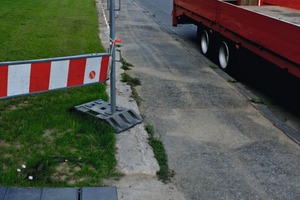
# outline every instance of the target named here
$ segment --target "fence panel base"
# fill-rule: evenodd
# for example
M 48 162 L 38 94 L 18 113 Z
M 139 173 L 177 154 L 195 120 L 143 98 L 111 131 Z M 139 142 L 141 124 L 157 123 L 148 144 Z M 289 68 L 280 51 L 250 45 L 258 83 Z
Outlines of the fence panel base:
M 111 125 L 115 130 L 118 134 L 119 133 L 128 129 L 142 122 L 142 118 L 131 109 L 124 108 L 120 107 L 116 107 L 116 111 L 113 113 L 111 113 L 111 107 L 110 103 L 104 101 L 99 99 L 94 101 L 83 104 L 76 106 L 75 107 L 76 110 L 82 112 L 86 113 L 105 121 Z

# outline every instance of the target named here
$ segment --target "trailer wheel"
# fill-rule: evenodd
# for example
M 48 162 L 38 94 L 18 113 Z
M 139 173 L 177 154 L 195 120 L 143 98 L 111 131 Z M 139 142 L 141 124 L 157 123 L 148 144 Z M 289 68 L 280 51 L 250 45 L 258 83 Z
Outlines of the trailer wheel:
M 203 30 L 201 34 L 200 41 L 200 48 L 201 52 L 203 55 L 207 55 L 208 53 L 210 43 L 209 38 L 208 32 L 205 30 Z
M 219 63 L 220 67 L 224 70 L 227 70 L 229 67 L 229 62 L 232 56 L 231 55 L 230 49 L 227 43 L 223 41 L 220 46 L 219 49 L 219 53 L 218 57 L 219 59 Z

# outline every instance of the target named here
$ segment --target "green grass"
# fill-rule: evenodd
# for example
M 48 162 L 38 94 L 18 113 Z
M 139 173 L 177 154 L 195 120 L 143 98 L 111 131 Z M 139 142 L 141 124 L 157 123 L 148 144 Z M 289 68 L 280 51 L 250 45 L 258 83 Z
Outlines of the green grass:
M 125 72 L 121 74 L 121 79 L 122 77 L 121 81 L 124 82 L 125 82 L 129 85 L 133 87 L 140 85 L 141 85 L 141 81 L 137 78 L 132 77 L 127 73 Z
M 121 68 L 126 71 L 125 72 L 121 74 L 121 81 L 126 83 L 131 86 L 132 93 L 131 96 L 136 102 L 139 107 L 140 105 L 143 100 L 139 95 L 136 90 L 135 86 L 141 85 L 141 81 L 137 78 L 135 78 L 131 77 L 128 73 L 126 73 L 127 70 L 131 70 L 132 67 L 134 67 L 131 63 L 127 62 L 121 55 L 121 51 L 119 49 L 120 55 L 120 61 L 122 65 Z
M 237 81 L 233 79 L 228 79 L 227 82 L 232 83 L 237 83 Z
M 130 70 L 132 66 L 133 68 L 133 65 L 132 64 L 127 62 L 122 56 L 120 59 L 120 60 L 122 64 L 121 68 L 124 70 Z
M 255 98 L 257 99 L 251 99 L 251 103 L 252 102 L 256 104 L 261 104 L 267 106 L 269 106 L 271 104 L 265 100 L 260 98 Z
M 51 187 L 62 186 L 100 186 L 104 178 L 120 177 L 115 168 L 116 163 L 115 154 L 115 133 L 111 127 L 90 116 L 71 110 L 74 106 L 97 99 L 108 100 L 104 83 L 91 86 L 87 86 L 59 91 L 4 100 L 0 100 L 0 186 L 23 186 L 36 187 L 47 186 Z M 1 0 L 0 13 L 0 61 L 23 60 L 99 52 L 103 52 L 98 35 L 98 26 L 96 9 L 94 0 L 53 0 L 49 1 L 31 0 L 20 0 L 16 1 L 6 0 Z M 27 168 L 22 168 L 23 163 Z
M 0 47 L 1 45 L 0 61 L 10 61 L 28 59 L 46 58 L 53 57 L 75 55 L 79 54 L 99 52 L 105 50 L 101 47 L 98 35 L 98 25 L 96 9 L 94 0 L 53 0 L 49 1 L 33 0 L 20 0 L 16 1 L 8 0 L 1 0 L 0 13 Z
M 131 96 L 136 102 L 139 107 L 140 105 L 143 100 L 139 95 L 136 90 L 135 86 L 141 85 L 141 83 L 140 79 L 132 77 L 127 73 L 125 72 L 121 74 L 121 79 L 122 77 L 121 81 L 123 82 L 127 82 L 126 83 L 131 86 L 132 93 Z
M 83 185 L 87 186 L 100 185 L 103 179 L 118 175 L 114 168 L 116 164 L 115 153 L 115 134 L 111 127 L 90 116 L 73 111 L 72 108 L 76 105 L 100 98 L 107 100 L 107 95 L 102 92 L 102 96 L 100 95 L 105 86 L 95 85 L 91 86 L 43 94 L 17 98 L 0 102 L 0 166 L 0 185 L 27 186 L 79 186 Z M 23 163 L 27 166 L 20 174 L 17 170 Z M 29 176 L 33 176 L 33 180 L 28 179 Z
M 168 161 L 167 155 L 164 147 L 162 142 L 158 139 L 154 137 L 154 128 L 152 125 L 148 124 L 146 126 L 145 124 L 145 129 L 149 134 L 149 142 L 150 146 L 152 146 L 155 158 L 156 158 L 160 167 L 160 169 L 157 173 L 158 178 L 165 183 L 169 181 L 172 175 L 172 172 L 169 170 Z

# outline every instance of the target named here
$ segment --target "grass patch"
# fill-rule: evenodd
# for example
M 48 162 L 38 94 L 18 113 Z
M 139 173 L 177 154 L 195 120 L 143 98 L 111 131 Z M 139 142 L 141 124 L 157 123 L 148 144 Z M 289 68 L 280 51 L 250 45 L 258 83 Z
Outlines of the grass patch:
M 105 50 L 100 44 L 98 34 L 98 19 L 94 0 L 53 0 L 49 1 L 27 0 L 20 0 L 16 1 L 6 0 L 1 0 L 0 13 L 0 44 L 1 46 L 0 61 L 11 61 L 27 59 L 31 59 L 55 57 L 99 52 Z
M 137 78 L 135 78 L 131 77 L 128 73 L 125 72 L 121 74 L 122 79 L 120 80 L 123 82 L 125 82 L 129 85 L 133 87 L 140 85 L 141 85 L 141 81 Z
M 134 78 L 129 75 L 129 74 L 125 72 L 121 74 L 122 79 L 121 80 L 122 82 L 126 82 L 127 84 L 131 86 L 132 93 L 131 96 L 136 102 L 139 107 L 140 103 L 141 105 L 142 99 L 138 94 L 135 88 L 135 86 L 141 85 L 141 83 L 139 79 L 138 78 Z
M 143 99 L 138 95 L 138 94 L 135 88 L 135 86 L 141 85 L 141 81 L 137 78 L 135 78 L 131 77 L 128 73 L 125 72 L 121 74 L 121 81 L 126 83 L 131 86 L 132 92 L 131 96 L 136 102 L 139 107 Z M 126 71 L 126 70 L 130 70 L 133 66 L 132 64 L 127 62 L 121 55 L 120 57 L 120 61 L 122 65 L 121 68 Z
M 132 93 L 131 96 L 136 102 L 138 106 L 140 106 L 142 101 L 144 100 L 139 96 L 139 95 L 134 87 L 130 88 L 132 89 Z
M 218 67 L 214 65 L 209 65 L 209 67 L 213 69 L 217 69 Z
M 88 115 L 70 111 L 74 106 L 97 99 L 108 100 L 104 83 L 91 86 L 88 86 L 41 94 L 4 100 L 0 100 L 0 186 L 7 186 L 47 187 L 68 186 L 99 186 L 105 178 L 117 177 L 120 175 L 115 170 L 116 161 L 115 156 L 115 132 L 111 127 Z M 53 0 L 49 1 L 23 0 L 14 1 L 8 0 L 2 0 L 0 8 L 0 46 L 0 61 L 24 60 L 100 52 L 104 51 L 99 39 L 97 14 L 94 0 Z
M 147 124 L 146 126 L 145 124 L 145 130 L 148 132 L 149 136 L 149 144 L 152 146 L 155 158 L 156 158 L 160 167 L 160 169 L 157 173 L 158 178 L 165 183 L 169 181 L 170 181 L 171 175 L 172 174 L 170 170 L 169 169 L 167 155 L 164 147 L 162 142 L 158 139 L 154 137 L 154 127 L 151 125 Z
M 107 94 L 102 92 L 106 85 L 95 85 L 91 86 L 50 93 L 7 100 L 0 102 L 0 145 L 0 185 L 11 186 L 92 186 L 101 185 L 102 180 L 111 176 L 119 176 L 114 169 L 116 164 L 115 153 L 115 134 L 111 127 L 92 117 L 79 113 L 69 111 L 73 106 L 99 98 L 107 100 Z M 28 166 L 20 172 L 16 171 L 21 168 L 22 163 Z M 33 176 L 33 180 L 29 180 L 29 176 Z
M 122 56 L 120 59 L 122 66 L 120 67 L 124 70 L 130 70 L 131 66 L 132 67 L 134 66 L 132 64 L 127 62 Z
M 227 82 L 232 83 L 237 83 L 237 81 L 233 79 L 228 79 Z
M 257 99 L 251 99 L 251 103 L 252 102 L 256 104 L 261 104 L 267 106 L 271 105 L 269 104 L 270 103 L 260 98 L 255 98 Z

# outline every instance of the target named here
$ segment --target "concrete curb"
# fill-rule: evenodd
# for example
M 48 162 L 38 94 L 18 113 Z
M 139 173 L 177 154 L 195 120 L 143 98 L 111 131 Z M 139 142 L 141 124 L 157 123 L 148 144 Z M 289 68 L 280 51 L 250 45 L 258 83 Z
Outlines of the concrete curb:
M 117 167 L 119 171 L 125 174 L 125 175 L 142 174 L 153 176 L 155 176 L 157 171 L 159 170 L 159 166 L 154 156 L 152 148 L 148 143 L 148 134 L 144 128 L 144 123 L 142 123 L 137 125 L 126 131 L 124 131 L 117 135 L 117 140 L 116 144 L 117 150 L 117 155 L 116 155 L 118 163 Z M 121 74 L 125 71 L 121 69 L 121 63 L 116 63 L 116 87 L 117 105 L 122 107 L 129 108 L 133 109 L 137 114 L 140 114 L 137 103 L 131 97 L 132 91 L 130 87 L 125 83 L 121 82 Z M 107 93 L 110 94 L 110 85 L 108 81 L 107 86 Z
M 155 176 L 157 171 L 159 170 L 159 166 L 154 156 L 152 148 L 148 143 L 148 133 L 145 131 L 143 122 L 142 123 L 132 128 L 117 135 L 117 141 L 116 145 L 117 149 L 117 155 L 116 155 L 118 163 L 117 169 L 126 175 L 137 174 L 143 174 L 153 176 Z M 140 115 L 140 112 L 137 104 L 133 98 L 131 98 L 132 91 L 130 86 L 125 83 L 121 82 L 121 74 L 125 71 L 121 68 L 122 64 L 120 62 L 116 62 L 116 96 L 117 106 L 133 109 L 136 113 Z M 99 17 L 100 37 L 104 47 L 109 48 L 109 27 L 107 27 L 107 22 L 108 16 L 103 17 L 107 14 L 104 8 L 106 8 L 105 2 L 102 0 L 97 0 L 96 3 Z M 110 96 L 110 82 L 108 79 L 107 84 L 107 92 Z

